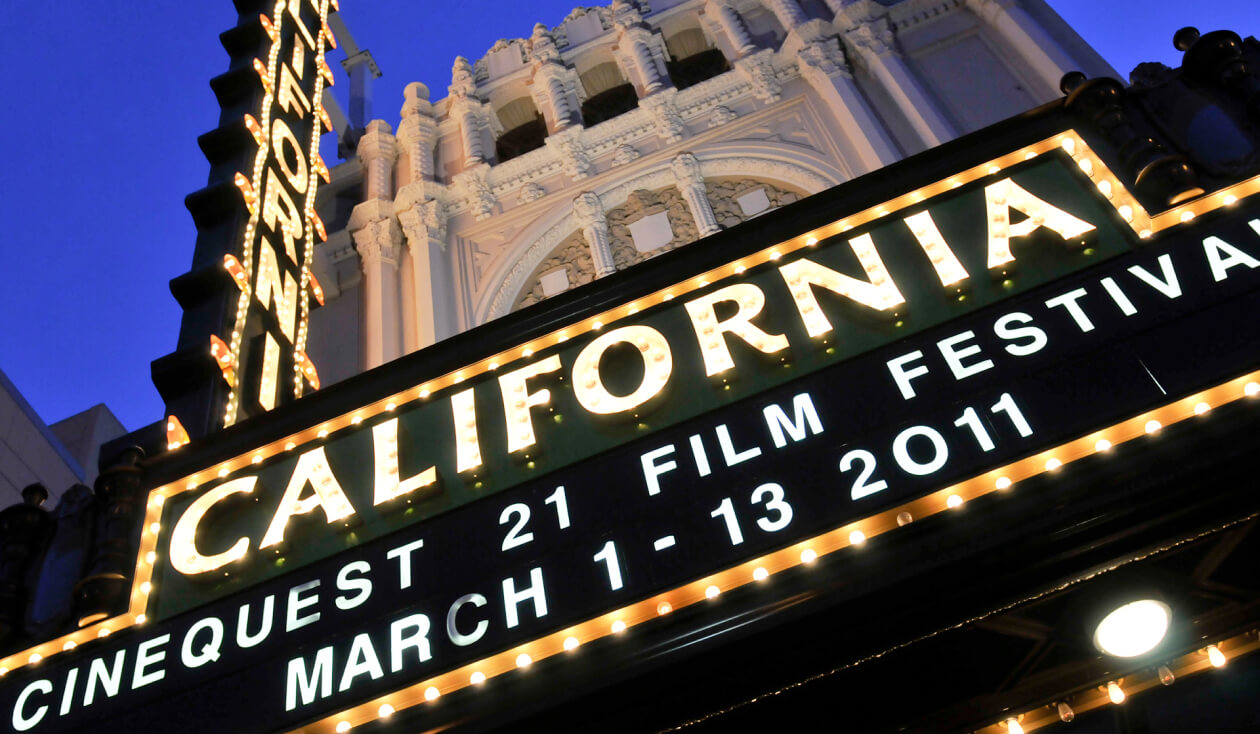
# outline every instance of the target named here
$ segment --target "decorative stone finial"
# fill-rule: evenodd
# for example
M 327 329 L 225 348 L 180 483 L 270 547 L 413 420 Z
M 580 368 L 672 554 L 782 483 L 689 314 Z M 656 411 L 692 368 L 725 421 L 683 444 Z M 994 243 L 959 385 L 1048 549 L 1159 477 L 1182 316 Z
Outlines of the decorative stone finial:
M 1174 34 L 1173 41 L 1174 46 L 1177 50 L 1186 51 L 1199 39 L 1200 33 L 1198 29 L 1192 26 L 1188 26 L 1180 29 Z

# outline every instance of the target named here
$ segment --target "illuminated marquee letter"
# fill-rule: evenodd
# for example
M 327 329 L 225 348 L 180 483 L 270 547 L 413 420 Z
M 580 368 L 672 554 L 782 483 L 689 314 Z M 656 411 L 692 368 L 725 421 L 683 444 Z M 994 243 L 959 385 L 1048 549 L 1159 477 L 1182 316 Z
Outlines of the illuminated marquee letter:
M 300 119 L 304 118 L 306 113 L 312 108 L 309 98 L 299 84 L 300 75 L 296 77 L 287 64 L 280 63 L 280 81 L 278 89 L 277 102 L 287 113 L 294 114 Z
M 354 515 L 355 511 L 330 468 L 322 446 L 301 455 L 274 516 L 260 544 L 260 548 L 267 548 L 283 542 L 287 521 L 293 516 L 309 513 L 319 506 L 324 510 L 328 524 Z M 314 494 L 305 498 L 300 497 L 307 484 L 313 488 Z
M 263 218 L 268 227 L 274 232 L 280 233 L 284 241 L 286 254 L 292 262 L 299 263 L 295 242 L 304 238 L 303 216 L 295 204 L 291 195 L 283 186 L 275 169 L 269 165 L 267 172 L 263 211 Z
M 471 388 L 450 396 L 455 430 L 457 461 L 457 471 L 462 473 L 479 467 L 482 463 L 477 427 L 474 389 Z
M 862 281 L 804 258 L 780 267 L 779 272 L 786 282 L 810 337 L 818 337 L 828 333 L 834 328 L 823 312 L 812 290 L 813 286 L 820 286 L 863 305 L 882 311 L 904 303 L 904 299 L 880 258 L 870 235 L 864 234 L 849 241 L 851 247 L 870 280 Z
M 204 516 L 212 507 L 233 494 L 253 492 L 258 478 L 251 476 L 232 480 L 211 489 L 193 501 L 176 522 L 170 539 L 170 562 L 173 568 L 185 575 L 195 575 L 215 570 L 241 558 L 248 552 L 249 540 L 241 536 L 227 551 L 209 556 L 204 555 L 197 550 L 195 543 L 198 528 Z
M 275 315 L 285 337 L 293 344 L 298 301 L 298 284 L 296 279 L 280 269 L 277 255 L 270 241 L 265 237 L 260 241 L 258 273 L 255 294 L 264 310 L 273 311 L 273 301 Z
M 280 167 L 282 172 L 290 187 L 300 194 L 305 193 L 308 185 L 309 172 L 305 154 L 301 145 L 287 124 L 281 119 L 276 119 L 272 126 L 272 138 L 273 154 Z M 290 151 L 296 163 L 292 167 L 289 163 Z
M 1042 227 L 1051 229 L 1067 242 L 1096 228 L 1092 225 L 1046 202 L 1027 191 L 1008 178 L 985 187 L 985 192 L 988 228 L 988 269 L 1000 267 L 1015 260 L 1010 248 L 1010 238 L 1026 236 Z M 1010 224 L 1010 212 L 1011 208 L 1023 213 L 1027 218 L 1017 224 Z
M 760 288 L 750 283 L 737 283 L 687 302 L 685 306 L 700 344 L 707 375 L 712 376 L 733 368 L 734 363 L 722 333 L 731 333 L 763 353 L 771 354 L 787 348 L 789 344 L 785 336 L 778 334 L 768 334 L 750 322 L 759 313 L 765 305 L 765 296 Z M 734 302 L 738 307 L 736 312 L 728 318 L 719 320 L 716 314 L 716 303 Z
M 644 403 L 662 391 L 672 375 L 672 353 L 664 336 L 653 328 L 641 325 L 620 327 L 602 335 L 586 346 L 579 354 L 573 367 L 574 393 L 582 407 L 592 413 L 605 415 L 628 411 Z M 631 343 L 638 349 L 644 364 L 642 383 L 631 393 L 624 396 L 613 395 L 605 387 L 599 371 L 600 360 L 607 349 L 619 343 Z
M 528 392 L 527 380 L 543 374 L 559 371 L 562 365 L 558 355 L 552 355 L 544 359 L 500 376 L 499 381 L 501 393 L 503 398 L 508 437 L 508 450 L 513 453 L 527 448 L 537 443 L 530 411 L 531 407 L 546 405 L 550 402 L 550 391 L 544 388 L 535 392 Z
M 432 485 L 436 482 L 436 471 L 432 466 L 405 480 L 400 480 L 397 436 L 398 430 L 398 418 L 393 418 L 373 427 L 374 460 L 375 472 L 374 495 L 374 505 L 379 505 L 412 492 L 420 488 Z
M 943 285 L 949 287 L 967 279 L 969 275 L 943 237 L 929 212 L 925 211 L 906 218 L 904 221 L 928 257 Z

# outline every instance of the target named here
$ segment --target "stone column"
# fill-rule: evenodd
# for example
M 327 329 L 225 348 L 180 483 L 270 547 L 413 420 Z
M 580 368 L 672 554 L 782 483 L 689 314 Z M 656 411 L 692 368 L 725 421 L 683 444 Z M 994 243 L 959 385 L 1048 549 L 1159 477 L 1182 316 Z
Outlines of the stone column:
M 583 192 L 573 200 L 574 215 L 583 228 L 584 235 L 590 248 L 597 279 L 616 272 L 611 250 L 611 240 L 608 225 L 600 199 L 594 192 Z
M 482 103 L 476 96 L 476 83 L 472 68 L 467 59 L 459 55 L 455 61 L 452 71 L 452 83 L 448 89 L 450 100 L 449 114 L 454 119 L 458 120 L 465 158 L 463 167 L 470 168 L 486 160 L 482 142 Z
M 699 161 L 691 152 L 682 152 L 671 161 L 671 170 L 675 179 L 675 184 L 686 202 L 701 235 L 706 237 L 721 230 L 708 199 Z
M 1053 96 L 1059 96 L 1059 84 L 1063 75 L 1076 68 L 1076 63 L 1061 45 L 1056 41 L 1014 0 L 966 0 L 967 6 L 984 22 L 1001 35 L 1009 46 L 1025 60 Z
M 844 39 L 849 49 L 855 51 L 870 71 L 896 104 L 918 136 L 928 148 L 953 138 L 956 133 L 920 84 L 895 47 L 892 29 L 886 17 L 859 19 L 856 25 L 844 32 Z
M 580 124 L 581 84 L 576 72 L 564 63 L 554 38 L 545 25 L 540 23 L 535 25 L 528 45 L 533 67 L 533 76 L 530 83 L 531 96 L 546 120 L 549 133 L 553 133 L 575 124 Z
M 364 369 L 370 369 L 402 356 L 402 328 L 399 289 L 399 262 L 401 258 L 401 232 L 397 221 L 388 210 L 389 204 L 382 201 L 370 201 L 356 206 L 351 218 L 352 227 L 351 233 L 361 260 L 363 275 L 363 298 L 365 313 Z M 355 222 L 356 218 L 364 219 L 371 217 L 366 223 Z
M 429 101 L 429 89 L 419 82 L 413 82 L 405 87 L 404 96 L 405 100 L 401 110 L 401 119 L 396 138 L 406 161 L 406 167 L 399 175 L 399 189 L 404 185 L 434 179 L 434 149 L 437 138 L 437 125 L 432 105 Z
M 856 175 L 875 170 L 899 159 L 898 149 L 855 82 L 852 71 L 835 37 L 805 45 L 798 53 L 798 67 L 802 76 L 821 97 L 831 112 L 843 134 L 846 160 Z
M 446 247 L 446 216 L 441 203 L 433 199 L 424 199 L 423 186 L 409 185 L 400 191 L 395 205 L 398 218 L 409 249 L 408 265 L 412 283 L 411 302 L 404 305 L 403 322 L 403 349 L 407 353 L 432 345 L 438 340 L 441 316 L 446 310 L 440 298 L 441 259 Z
M 728 42 L 731 53 L 728 57 L 731 61 L 754 52 L 758 49 L 753 43 L 746 26 L 736 10 L 730 4 L 730 0 L 708 0 L 704 8 L 705 15 L 710 18 Z
M 618 35 L 615 57 L 619 65 L 628 78 L 637 80 L 636 87 L 641 97 L 650 95 L 668 86 L 672 86 L 665 64 L 668 53 L 661 38 L 653 32 L 643 19 L 640 7 L 632 0 L 615 0 L 612 6 L 613 17 Z
M 376 199 L 393 199 L 392 172 L 397 153 L 396 140 L 389 124 L 381 120 L 374 120 L 368 124 L 365 132 L 358 142 L 357 153 L 363 168 L 365 198 L 369 200 Z

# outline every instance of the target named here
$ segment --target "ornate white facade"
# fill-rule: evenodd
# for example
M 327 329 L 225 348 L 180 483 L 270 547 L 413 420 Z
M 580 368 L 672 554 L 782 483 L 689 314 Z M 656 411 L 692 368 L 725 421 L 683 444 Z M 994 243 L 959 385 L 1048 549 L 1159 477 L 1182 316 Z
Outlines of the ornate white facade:
M 357 142 L 357 158 L 340 166 L 321 206 L 336 230 L 318 252 L 316 270 L 330 301 L 312 315 L 311 354 L 327 384 L 401 356 L 567 289 L 579 286 L 803 196 L 822 190 L 1060 96 L 1058 79 L 1073 68 L 1092 76 L 1116 74 L 1041 0 L 654 0 L 615 0 L 610 7 L 577 8 L 555 29 L 538 24 L 527 38 L 502 40 L 476 62 L 456 58 L 447 97 L 434 101 L 421 83 L 408 85 L 397 125 L 375 120 Z M 598 121 L 597 101 L 629 107 Z

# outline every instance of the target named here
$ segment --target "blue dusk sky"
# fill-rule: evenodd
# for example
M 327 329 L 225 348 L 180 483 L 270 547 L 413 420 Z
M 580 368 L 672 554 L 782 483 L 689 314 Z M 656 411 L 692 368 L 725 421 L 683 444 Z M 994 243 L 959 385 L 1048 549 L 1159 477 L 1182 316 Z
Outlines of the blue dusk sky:
M 0 240 L 0 262 L 9 274 L 0 288 L 0 367 L 48 424 L 104 401 L 130 430 L 163 418 L 163 405 L 149 378 L 149 362 L 174 350 L 181 311 L 168 290 L 168 280 L 188 270 L 196 232 L 183 203 L 185 195 L 205 185 L 208 169 L 195 140 L 217 124 L 217 106 L 207 82 L 228 67 L 217 36 L 236 22 L 231 0 L 133 0 L 110 3 L 75 0 L 61 3 L 8 1 L 0 14 L 0 95 L 8 111 L 0 120 L 8 165 L 0 180 L 0 205 L 6 230 Z M 342 0 L 342 15 L 359 46 L 370 49 L 384 74 L 375 87 L 374 114 L 396 125 L 404 84 L 419 80 L 444 97 L 454 56 L 480 57 L 498 38 L 528 36 L 535 21 L 553 26 L 566 16 L 576 0 L 502 1 Z M 1143 60 L 1179 64 L 1170 39 L 1177 28 L 1192 24 L 1204 31 L 1226 28 L 1248 35 L 1260 32 L 1260 14 L 1251 0 L 1049 0 L 1054 8 L 1122 74 Z M 337 50 L 328 58 L 333 67 L 344 55 Z M 344 75 L 335 89 L 344 100 Z

